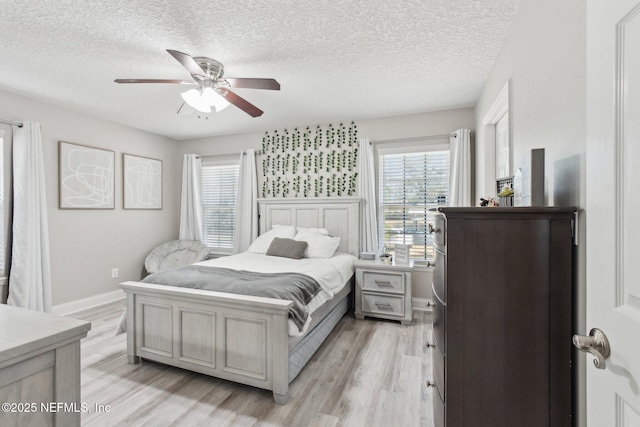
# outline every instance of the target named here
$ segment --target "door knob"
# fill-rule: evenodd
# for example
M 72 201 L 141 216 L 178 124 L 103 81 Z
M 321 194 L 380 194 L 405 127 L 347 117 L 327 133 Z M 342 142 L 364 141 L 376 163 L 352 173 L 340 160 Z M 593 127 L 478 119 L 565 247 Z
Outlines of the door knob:
M 575 347 L 581 351 L 591 353 L 595 358 L 593 361 L 595 367 L 599 369 L 606 369 L 605 359 L 609 357 L 610 353 L 610 348 L 608 340 L 605 334 L 599 329 L 593 327 L 590 331 L 589 336 L 574 335 L 572 340 Z

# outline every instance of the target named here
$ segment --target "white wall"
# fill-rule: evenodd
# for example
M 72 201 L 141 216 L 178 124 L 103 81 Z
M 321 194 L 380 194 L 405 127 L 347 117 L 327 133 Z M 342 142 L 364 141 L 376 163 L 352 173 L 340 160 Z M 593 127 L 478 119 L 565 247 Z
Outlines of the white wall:
M 510 107 L 513 169 L 518 166 L 527 149 L 545 148 L 545 200 L 548 205 L 584 207 L 586 195 L 585 146 L 586 130 L 586 5 L 580 0 L 555 1 L 551 0 L 523 0 L 509 33 L 490 73 L 476 107 L 477 186 L 476 195 L 495 195 L 493 168 L 494 145 L 484 139 L 482 121 L 505 83 L 510 79 Z M 583 243 L 577 248 L 577 331 L 585 333 L 585 243 L 584 214 L 581 213 L 579 241 Z M 585 426 L 585 359 L 580 357 L 578 365 L 579 378 L 578 390 L 579 424 Z
M 143 261 L 148 252 L 159 243 L 177 238 L 178 234 L 181 164 L 176 141 L 120 125 L 31 99 L 0 91 L 0 117 L 4 119 L 33 121 L 41 123 L 49 222 L 53 301 L 54 305 L 88 297 L 118 289 L 118 283 L 127 280 L 140 280 L 143 269 Z M 116 153 L 115 187 L 116 207 L 112 210 L 58 210 L 58 144 L 60 140 L 112 150 Z M 122 153 L 140 155 L 163 160 L 164 184 L 164 202 L 162 210 L 122 210 Z M 111 279 L 111 270 L 115 267 L 119 268 L 119 278 Z
M 423 136 L 446 134 L 461 128 L 475 130 L 475 120 L 473 108 L 468 108 L 407 115 L 368 119 L 356 121 L 359 137 L 375 140 L 384 140 L 408 138 Z M 238 152 L 243 149 L 252 148 L 257 149 L 261 147 L 263 132 L 253 132 L 187 140 L 181 141 L 178 148 L 182 154 L 191 153 L 206 155 L 228 154 Z M 301 123 L 299 127 L 316 126 L 316 123 Z M 269 132 L 275 129 L 264 129 Z M 349 118 L 344 121 L 350 123 Z
M 473 109 L 469 108 L 407 115 L 371 119 L 356 121 L 359 137 L 372 139 L 377 141 L 447 134 L 460 128 L 475 129 L 475 118 Z M 249 148 L 259 149 L 261 147 L 263 132 L 229 135 L 180 141 L 179 149 L 182 154 L 191 153 L 206 155 L 228 154 Z M 412 291 L 414 298 L 431 299 L 431 271 L 416 271 L 413 282 Z M 299 123 L 300 128 L 317 124 L 311 123 Z

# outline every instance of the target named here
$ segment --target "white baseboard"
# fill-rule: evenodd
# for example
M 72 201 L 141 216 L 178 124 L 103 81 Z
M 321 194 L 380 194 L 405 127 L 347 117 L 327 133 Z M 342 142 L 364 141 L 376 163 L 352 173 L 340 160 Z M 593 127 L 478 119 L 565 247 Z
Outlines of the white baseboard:
M 67 315 L 98 306 L 124 299 L 126 295 L 124 291 L 120 289 L 108 292 L 77 300 L 55 305 L 52 308 L 52 313 L 58 315 Z
M 413 310 L 424 311 L 432 311 L 432 308 L 427 304 L 430 300 L 426 298 L 419 298 L 413 297 L 412 300 L 412 308 Z

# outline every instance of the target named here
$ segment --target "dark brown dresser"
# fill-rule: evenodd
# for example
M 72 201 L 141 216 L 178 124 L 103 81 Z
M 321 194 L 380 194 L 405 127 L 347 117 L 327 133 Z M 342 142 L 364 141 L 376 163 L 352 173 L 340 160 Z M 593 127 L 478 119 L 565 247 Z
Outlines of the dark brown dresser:
M 574 426 L 572 415 L 572 338 L 574 263 L 574 208 L 543 207 L 451 208 L 436 208 L 433 232 L 436 252 L 433 279 L 434 312 L 433 317 L 433 398 L 435 427 L 521 427 Z

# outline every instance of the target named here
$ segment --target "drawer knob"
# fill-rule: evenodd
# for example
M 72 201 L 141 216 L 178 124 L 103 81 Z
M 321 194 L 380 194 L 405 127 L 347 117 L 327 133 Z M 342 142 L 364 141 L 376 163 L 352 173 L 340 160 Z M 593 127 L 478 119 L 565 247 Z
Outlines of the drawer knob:
M 435 387 L 435 383 L 434 383 L 429 380 L 427 380 L 426 383 L 427 387 Z
M 426 305 L 427 307 L 431 307 L 435 306 L 435 302 L 434 304 L 433 300 L 427 300 Z
M 375 305 L 379 308 L 377 309 L 384 310 L 392 310 L 392 306 L 388 303 L 380 303 L 376 302 Z
M 385 281 L 375 280 L 375 284 L 380 287 L 392 287 L 392 286 L 391 282 L 387 281 Z
M 427 349 L 430 348 L 434 348 L 435 346 L 435 344 L 430 342 L 426 342 L 425 345 Z
M 429 234 L 440 233 L 440 229 L 438 228 L 434 228 L 434 226 L 432 224 L 428 224 L 428 228 Z

